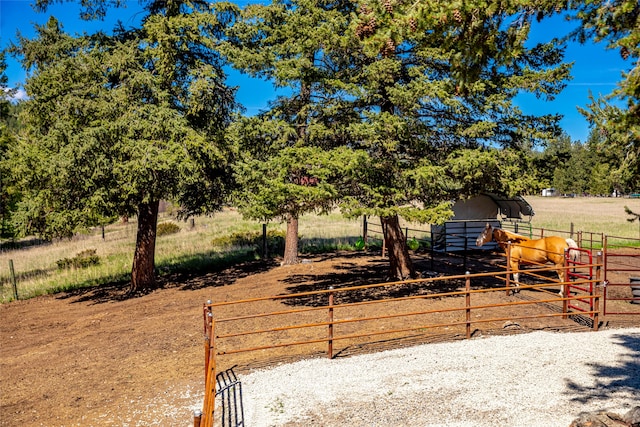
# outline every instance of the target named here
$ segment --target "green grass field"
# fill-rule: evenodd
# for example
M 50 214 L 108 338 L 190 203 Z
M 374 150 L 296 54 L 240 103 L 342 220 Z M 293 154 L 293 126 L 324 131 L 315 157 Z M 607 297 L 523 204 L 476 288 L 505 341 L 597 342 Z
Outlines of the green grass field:
M 131 268 L 135 242 L 136 224 L 133 220 L 126 224 L 118 223 L 105 228 L 104 240 L 99 228 L 77 235 L 72 239 L 0 252 L 0 299 L 3 303 L 14 299 L 9 264 L 13 262 L 19 298 L 28 298 L 38 295 L 117 281 L 127 281 Z M 156 252 L 156 263 L 160 274 L 178 271 L 205 271 L 213 267 L 256 258 L 257 254 L 254 247 L 228 246 L 223 247 L 214 245 L 214 240 L 235 233 L 262 233 L 262 223 L 244 220 L 234 209 L 228 209 L 211 217 L 199 217 L 187 222 L 176 221 L 166 214 L 158 222 L 174 221 L 182 228 L 178 233 L 158 237 Z M 640 238 L 640 223 L 629 223 L 623 206 L 628 206 L 633 212 L 640 212 L 640 199 L 586 198 L 552 198 L 529 196 L 527 200 L 533 207 L 535 215 L 532 219 L 532 227 L 553 230 L 570 231 L 572 224 L 574 230 L 635 239 Z M 318 252 L 336 249 L 350 249 L 362 232 L 362 219 L 350 220 L 336 212 L 328 215 L 306 215 L 300 219 L 301 252 Z M 85 268 L 57 269 L 57 261 L 68 258 L 88 249 L 95 249 L 101 264 Z M 427 225 L 402 223 L 405 228 L 429 230 Z M 285 224 L 270 223 L 268 230 L 285 230 Z M 372 230 L 378 219 L 372 218 Z

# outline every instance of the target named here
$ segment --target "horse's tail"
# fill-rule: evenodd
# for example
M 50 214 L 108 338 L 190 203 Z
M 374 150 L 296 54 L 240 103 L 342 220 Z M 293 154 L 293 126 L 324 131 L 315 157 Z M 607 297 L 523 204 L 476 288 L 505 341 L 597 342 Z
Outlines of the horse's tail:
M 575 248 L 575 249 L 579 248 L 578 244 L 572 239 L 567 237 L 566 241 L 569 247 L 569 252 L 568 254 L 570 259 L 574 262 L 578 260 L 579 256 L 580 255 L 578 250 L 571 250 Z

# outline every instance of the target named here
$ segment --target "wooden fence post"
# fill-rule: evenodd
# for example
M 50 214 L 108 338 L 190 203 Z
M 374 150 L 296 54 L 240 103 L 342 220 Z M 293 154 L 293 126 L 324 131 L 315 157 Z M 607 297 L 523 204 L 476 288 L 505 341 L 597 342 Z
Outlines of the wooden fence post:
M 382 247 L 381 256 L 383 257 L 385 256 L 386 246 L 386 238 L 385 225 L 381 219 L 382 238 Z
M 268 252 L 267 235 L 267 225 L 266 223 L 262 225 L 262 260 L 266 259 L 268 255 L 267 250 Z
M 17 282 L 14 267 L 13 261 L 11 258 L 9 261 L 10 273 L 11 277 L 14 296 L 14 299 L 17 301 L 19 299 L 17 287 Z
M 328 358 L 332 360 L 333 354 L 333 323 L 334 319 L 333 312 L 334 299 L 333 286 L 328 287 L 332 291 L 329 292 L 328 313 Z
M 466 315 L 466 338 L 469 339 L 471 338 L 471 300 L 470 289 L 471 291 L 470 282 L 469 271 L 466 271 L 465 287 L 466 295 L 465 293 Z
M 362 227 L 363 242 L 365 243 L 365 247 L 367 244 L 367 239 L 368 229 L 367 216 L 365 215 L 363 215 L 363 229 Z

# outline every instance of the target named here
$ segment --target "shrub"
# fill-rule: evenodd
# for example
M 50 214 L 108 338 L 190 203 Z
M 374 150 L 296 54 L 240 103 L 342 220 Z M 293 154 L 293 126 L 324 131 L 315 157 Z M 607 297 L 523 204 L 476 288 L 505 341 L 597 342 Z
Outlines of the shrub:
M 77 254 L 72 258 L 64 258 L 60 260 L 56 261 L 58 269 L 81 268 L 85 268 L 92 265 L 96 265 L 100 263 L 100 258 L 96 253 L 96 249 L 87 249 Z
M 413 238 L 407 241 L 407 245 L 410 250 L 415 251 L 420 247 L 420 244 L 418 240 L 414 237 Z
M 211 243 L 215 246 L 229 247 L 232 246 L 249 246 L 261 251 L 262 249 L 263 240 L 262 232 L 258 231 L 248 231 L 244 232 L 235 232 L 230 235 L 215 238 Z M 282 252 L 284 249 L 286 233 L 281 230 L 267 230 L 267 247 L 269 253 Z
M 157 237 L 163 236 L 166 235 L 178 233 L 181 229 L 178 225 L 172 222 L 164 222 L 157 225 Z

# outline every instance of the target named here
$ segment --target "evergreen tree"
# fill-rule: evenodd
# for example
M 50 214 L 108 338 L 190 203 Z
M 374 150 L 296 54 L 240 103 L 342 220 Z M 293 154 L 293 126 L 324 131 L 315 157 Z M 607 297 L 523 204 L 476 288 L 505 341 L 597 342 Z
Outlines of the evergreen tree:
M 6 160 L 8 151 L 10 146 L 14 140 L 17 129 L 15 115 L 17 107 L 11 104 L 10 100 L 16 89 L 8 87 L 8 78 L 6 74 L 6 55 L 4 51 L 0 51 L 0 239 L 13 238 L 14 234 L 11 224 L 11 213 L 15 210 L 15 206 L 20 196 L 16 190 L 10 179 L 9 166 Z
M 604 163 L 596 163 L 591 172 L 589 183 L 587 189 L 587 193 L 591 195 L 607 195 L 612 193 L 613 189 L 612 178 L 613 174 L 608 164 Z
M 556 2 L 521 2 L 516 5 L 502 2 L 413 2 L 401 0 L 386 0 L 382 2 L 362 1 L 350 27 L 362 46 L 353 54 L 355 66 L 344 99 L 351 102 L 358 118 L 349 128 L 352 147 L 365 153 L 366 159 L 354 179 L 354 187 L 343 206 L 351 211 L 381 217 L 393 277 L 411 277 L 414 273 L 398 218 L 439 224 L 451 216 L 450 201 L 489 190 L 513 194 L 518 190 L 535 187 L 537 178 L 526 173 L 532 162 L 531 149 L 560 133 L 555 115 L 537 117 L 525 115 L 511 101 L 519 91 L 529 91 L 541 97 L 551 98 L 562 89 L 570 67 L 562 63 L 563 45 L 554 40 L 531 47 L 525 46 L 531 20 L 556 13 Z
M 554 176 L 557 168 L 563 168 L 571 157 L 571 139 L 568 135 L 563 133 L 560 137 L 549 140 L 545 145 L 543 151 L 535 155 L 535 168 L 540 178 L 544 183 L 543 188 L 553 186 Z
M 585 2 L 578 2 L 574 4 L 577 19 L 581 22 L 581 26 L 571 35 L 581 42 L 592 39 L 596 42 L 606 43 L 608 49 L 618 50 L 621 56 L 629 65 L 617 87 L 611 94 L 597 99 L 592 96 L 590 105 L 580 110 L 587 118 L 605 137 L 604 145 L 621 150 L 623 161 L 616 170 L 623 187 L 635 189 L 640 188 L 640 3 L 636 0 L 594 0 Z
M 291 87 L 292 96 L 278 101 L 266 125 L 258 119 L 250 126 L 251 144 L 261 143 L 276 155 L 263 157 L 273 162 L 270 168 L 251 167 L 241 172 L 264 182 L 267 169 L 276 170 L 286 164 L 281 153 L 300 159 L 295 153 L 299 147 L 330 149 L 338 144 L 346 147 L 361 164 L 347 168 L 353 174 L 337 188 L 342 195 L 341 208 L 351 215 L 380 215 L 389 252 L 391 276 L 403 278 L 415 275 L 398 218 L 439 224 L 451 215 L 450 200 L 488 190 L 513 193 L 539 185 L 534 175 L 524 172 L 532 168 L 531 148 L 558 133 L 557 115 L 534 117 L 524 115 L 510 100 L 522 89 L 550 99 L 562 89 L 570 68 L 562 63 L 562 45 L 555 40 L 529 48 L 525 47 L 530 20 L 555 13 L 555 1 L 513 6 L 483 2 L 451 3 L 390 0 L 382 2 L 359 2 L 357 11 L 350 9 L 352 3 L 300 1 L 245 8 L 240 25 L 234 24 L 233 38 L 241 48 L 228 55 L 239 68 L 274 79 L 277 85 Z M 275 184 L 287 180 L 291 172 L 280 173 L 269 187 L 290 194 L 291 187 Z M 289 162 L 293 170 L 301 169 L 299 163 Z M 279 140 L 276 128 L 283 130 Z
M 569 159 L 562 163 L 557 165 L 554 174 L 553 186 L 561 193 L 568 194 L 581 194 L 587 191 L 590 185 L 594 160 L 591 152 L 584 145 L 579 142 L 575 142 L 569 146 L 571 150 Z
M 36 232 L 46 236 L 68 236 L 79 228 L 95 225 L 114 215 L 138 217 L 138 230 L 132 269 L 132 292 L 155 287 L 154 255 L 159 201 L 163 199 L 176 200 L 184 209 L 184 215 L 219 209 L 228 194 L 230 150 L 223 137 L 234 105 L 233 91 L 225 87 L 221 61 L 214 45 L 224 26 L 205 1 L 170 1 L 149 1 L 145 9 L 147 13 L 140 28 L 126 29 L 119 25 L 111 38 L 103 33 L 73 37 L 66 34 L 53 16 L 46 25 L 37 27 L 37 37 L 31 41 L 21 36 L 13 51 L 22 58 L 24 67 L 32 72 L 25 87 L 29 96 L 24 117 L 28 132 L 11 153 L 12 174 L 18 179 L 24 195 L 17 217 L 24 233 Z
M 587 190 L 590 194 L 599 195 L 605 195 L 612 194 L 613 191 L 622 192 L 626 191 L 624 181 L 621 176 L 621 167 L 624 156 L 620 146 L 607 144 L 606 132 L 596 129 L 592 129 L 589 134 L 585 147 L 589 152 L 593 160 L 593 167 L 591 171 L 588 189 Z
M 286 89 L 287 94 L 274 101 L 268 110 L 256 117 L 239 120 L 233 133 L 238 140 L 241 154 L 235 170 L 240 189 L 233 200 L 246 217 L 267 221 L 275 219 L 286 221 L 287 229 L 283 265 L 298 263 L 298 217 L 308 212 L 323 212 L 333 207 L 340 197 L 341 177 L 345 176 L 354 153 L 345 148 L 344 132 L 340 124 L 355 113 L 341 106 L 336 97 L 344 73 L 350 63 L 348 48 L 342 35 L 348 28 L 353 3 L 316 0 L 274 0 L 270 5 L 251 5 L 234 11 L 238 18 L 228 33 L 228 41 L 220 47 L 235 67 L 254 76 L 270 79 L 277 88 Z

